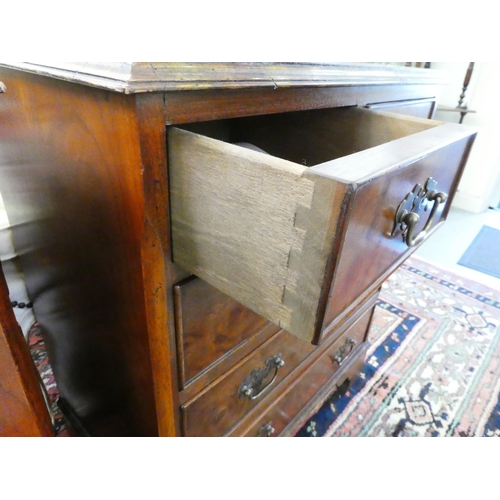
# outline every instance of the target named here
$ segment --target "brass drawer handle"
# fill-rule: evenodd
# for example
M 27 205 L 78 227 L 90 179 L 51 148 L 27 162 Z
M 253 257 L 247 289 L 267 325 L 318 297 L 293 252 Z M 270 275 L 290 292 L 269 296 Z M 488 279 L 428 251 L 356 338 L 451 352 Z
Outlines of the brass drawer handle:
M 338 363 L 338 367 L 342 365 L 356 344 L 356 341 L 352 337 L 348 337 L 333 358 L 333 361 Z
M 275 430 L 272 426 L 272 422 L 268 423 L 262 427 L 260 429 L 258 432 L 257 437 L 268 437 L 272 436 L 275 432 Z
M 399 226 L 402 232 L 403 241 L 407 244 L 408 247 L 412 247 L 420 243 L 426 236 L 431 227 L 435 215 L 440 204 L 447 200 L 447 194 L 437 191 L 437 181 L 431 178 L 428 178 L 424 188 L 420 184 L 416 184 L 412 191 L 408 193 L 397 209 L 394 221 L 394 227 L 391 235 L 394 235 L 398 226 Z M 427 211 L 429 202 L 434 203 L 428 219 L 422 231 L 417 235 L 413 234 L 416 226 L 420 220 L 420 216 L 417 212 L 421 210 Z
M 7 92 L 6 91 L 6 88 L 3 82 L 0 81 L 0 94 L 3 93 Z
M 245 397 L 250 400 L 254 400 L 261 396 L 272 385 L 276 379 L 278 371 L 285 363 L 281 357 L 281 354 L 277 354 L 271 357 L 266 360 L 265 366 L 259 369 L 254 369 L 248 377 L 243 381 L 238 390 L 239 397 Z M 272 378 L 265 386 L 264 383 L 274 368 L 274 372 Z

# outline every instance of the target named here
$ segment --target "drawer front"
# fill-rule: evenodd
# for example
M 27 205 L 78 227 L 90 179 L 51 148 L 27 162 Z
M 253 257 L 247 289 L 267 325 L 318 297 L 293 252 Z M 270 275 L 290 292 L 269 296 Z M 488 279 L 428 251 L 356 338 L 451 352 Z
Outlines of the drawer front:
M 370 342 L 366 341 L 354 352 L 346 364 L 342 371 L 339 370 L 335 377 L 324 386 L 321 391 L 321 397 L 312 405 L 304 408 L 290 424 L 283 429 L 280 436 L 286 437 L 295 434 L 304 424 L 311 415 L 318 409 L 319 401 L 323 402 L 336 391 L 343 395 L 351 385 L 359 376 L 365 364 L 367 353 L 370 347 Z
M 377 292 L 360 306 L 359 310 L 352 316 L 338 329 L 335 339 L 330 339 L 322 345 L 316 348 L 315 352 L 294 372 L 290 382 L 277 394 L 271 393 L 263 403 L 262 408 L 258 407 L 238 424 L 228 435 L 233 436 L 239 436 L 244 435 L 255 436 L 264 434 L 262 428 L 271 422 L 274 430 L 273 435 L 278 435 L 285 429 L 293 429 L 297 426 L 299 421 L 305 420 L 315 408 L 335 390 L 335 386 L 340 385 L 348 376 L 352 380 L 357 377 L 364 363 L 368 332 L 378 296 Z
M 269 322 L 255 313 L 199 278 L 192 277 L 175 286 L 174 291 L 176 318 L 176 332 L 181 388 L 185 388 L 188 383 L 222 357 L 228 354 L 243 341 L 251 336 Z
M 246 428 L 241 430 L 243 436 L 264 437 L 278 436 L 287 428 L 299 426 L 299 420 L 305 421 L 310 414 L 328 397 L 347 379 L 351 382 L 357 378 L 364 364 L 366 351 L 368 343 L 364 342 L 371 318 L 371 311 L 368 311 L 346 332 L 303 375 L 271 404 L 269 409 Z
M 281 330 L 253 353 L 245 358 L 229 372 L 217 380 L 203 391 L 181 407 L 183 434 L 187 436 L 222 436 L 262 399 L 269 391 L 274 389 L 315 347 Z
M 437 179 L 437 189 L 446 193 L 450 203 L 475 135 L 474 130 L 458 125 L 357 108 L 347 108 L 228 120 L 229 132 L 218 136 L 232 137 L 233 142 L 248 142 L 264 150 L 266 154 L 176 128 L 169 130 L 169 158 L 171 183 L 173 260 L 280 327 L 309 342 L 320 343 L 331 329 L 327 328 L 340 315 L 347 314 L 348 302 L 361 293 L 370 294 L 389 270 L 409 255 L 431 230 L 424 232 L 411 248 L 402 241 L 400 227 L 392 232 L 399 204 L 418 182 L 423 187 L 430 177 Z M 430 223 L 433 228 L 446 214 L 446 203 L 436 203 L 437 209 Z M 358 264 L 377 261 L 375 268 L 364 265 L 370 271 L 365 277 L 358 269 Z M 412 235 L 419 235 L 427 213 L 421 212 L 419 224 Z M 338 305 L 331 306 L 333 298 L 343 298 Z M 357 274 L 354 283 L 349 279 L 352 273 Z M 349 300 L 341 295 L 348 291 Z
M 339 316 L 347 314 L 391 273 L 405 259 L 445 220 L 458 181 L 467 140 L 462 140 L 427 155 L 422 159 L 359 184 L 349 201 L 350 209 L 345 222 L 345 231 L 341 248 L 336 265 L 336 273 L 332 285 L 328 304 L 325 314 L 323 335 L 327 335 L 330 330 L 329 326 L 335 323 Z M 415 207 L 410 210 L 418 216 L 418 221 L 414 227 L 410 240 L 401 228 L 401 224 L 395 224 L 395 214 L 405 198 L 411 194 L 407 203 L 418 205 L 418 201 L 412 202 L 415 186 L 425 190 L 426 182 L 432 178 L 435 182 L 436 190 L 447 195 L 447 200 L 441 203 L 425 200 L 419 210 Z M 429 223 L 429 230 L 424 230 Z

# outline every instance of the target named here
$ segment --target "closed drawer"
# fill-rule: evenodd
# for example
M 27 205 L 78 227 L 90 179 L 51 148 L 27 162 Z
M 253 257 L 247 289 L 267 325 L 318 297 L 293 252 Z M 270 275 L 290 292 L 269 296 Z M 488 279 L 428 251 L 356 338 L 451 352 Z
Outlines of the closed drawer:
M 274 336 L 235 366 L 235 367 L 181 407 L 183 434 L 187 436 L 222 436 L 263 398 L 268 392 L 279 384 L 315 347 L 281 330 Z
M 173 252 L 174 261 L 262 316 L 306 341 L 320 343 L 333 329 L 328 326 L 344 317 L 378 286 L 432 231 L 445 217 L 476 131 L 462 126 L 353 107 L 245 118 L 217 122 L 213 129 L 207 123 L 203 134 L 171 127 L 168 136 Z M 251 143 L 268 154 L 233 144 L 241 142 Z M 408 210 L 398 210 L 405 199 Z M 405 212 L 416 212 L 404 220 Z
M 261 436 L 279 435 L 284 429 L 300 425 L 297 420 L 305 420 L 313 410 L 317 406 L 348 378 L 352 381 L 358 376 L 364 364 L 366 349 L 369 344 L 365 340 L 370 324 L 374 306 L 372 306 L 329 347 L 323 351 L 316 361 L 300 376 L 281 393 L 270 402 L 268 408 L 257 418 L 238 427 L 232 435 Z M 272 427 L 273 432 L 267 434 L 266 430 L 270 431 Z
M 185 388 L 194 378 L 210 367 L 224 356 L 227 356 L 239 345 L 269 323 L 263 318 L 197 277 L 192 277 L 174 286 L 177 349 L 179 361 L 179 374 L 181 389 Z
M 289 392 L 275 407 L 242 435 L 246 437 L 274 437 L 281 436 L 285 437 L 292 436 L 301 428 L 310 416 L 314 413 L 321 403 L 314 401 L 312 405 L 307 404 L 299 409 L 295 394 L 307 389 L 314 378 L 314 370 L 310 370 L 295 388 L 295 393 Z M 367 352 L 370 347 L 370 342 L 364 342 L 351 355 L 342 370 L 338 370 L 335 374 L 325 385 L 321 390 L 323 401 L 338 391 L 343 395 L 359 376 L 364 366 Z M 288 422 L 289 414 L 293 416 L 294 412 L 298 412 L 292 421 Z

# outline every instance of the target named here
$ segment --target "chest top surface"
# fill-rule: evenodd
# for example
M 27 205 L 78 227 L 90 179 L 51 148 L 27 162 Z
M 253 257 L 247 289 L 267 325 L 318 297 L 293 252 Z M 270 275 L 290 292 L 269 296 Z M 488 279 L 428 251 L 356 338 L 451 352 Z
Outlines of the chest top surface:
M 128 94 L 144 92 L 212 89 L 229 89 L 307 87 L 326 87 L 367 85 L 442 84 L 447 82 L 446 75 L 436 70 L 407 67 L 394 64 L 350 63 L 269 62 L 111 62 L 42 63 L 20 62 L 18 63 L 0 63 L 4 66 L 42 75 Z

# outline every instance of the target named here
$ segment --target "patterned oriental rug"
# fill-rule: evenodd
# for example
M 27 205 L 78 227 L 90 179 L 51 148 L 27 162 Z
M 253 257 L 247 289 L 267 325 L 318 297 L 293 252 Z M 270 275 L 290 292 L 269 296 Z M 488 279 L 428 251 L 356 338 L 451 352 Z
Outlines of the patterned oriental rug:
M 445 271 L 412 257 L 387 281 L 382 290 L 369 335 L 372 345 L 367 354 L 367 362 L 361 375 L 344 394 L 334 394 L 322 404 L 295 435 L 301 437 L 359 436 L 388 437 L 500 436 L 500 292 Z
M 63 437 L 68 437 L 69 435 L 62 413 L 57 405 L 57 401 L 59 394 L 57 386 L 49 360 L 39 325 L 36 322 L 30 329 L 28 333 L 28 342 L 30 349 L 31 355 L 40 374 L 45 388 L 46 397 L 52 414 L 54 427 L 56 436 Z

